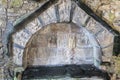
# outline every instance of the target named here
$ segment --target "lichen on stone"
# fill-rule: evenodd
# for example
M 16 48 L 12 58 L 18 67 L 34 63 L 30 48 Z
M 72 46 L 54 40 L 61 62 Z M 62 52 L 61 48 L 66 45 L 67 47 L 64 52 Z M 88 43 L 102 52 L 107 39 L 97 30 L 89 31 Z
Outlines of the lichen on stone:
M 10 5 L 10 7 L 21 7 L 23 3 L 23 0 L 11 0 Z
M 119 3 L 120 5 L 120 0 L 82 0 L 85 4 L 91 8 L 98 16 L 102 17 L 102 19 L 103 19 L 109 24 L 111 24 L 111 27 L 120 32 L 120 22 L 119 24 L 120 16 L 120 7 Z M 117 21 L 116 19 L 117 17 Z M 99 12 L 101 13 L 98 13 Z
M 113 57 L 115 64 L 115 73 L 119 75 L 120 75 L 120 57 Z
M 109 13 L 109 21 L 112 22 L 113 22 L 113 21 L 115 18 L 115 14 L 113 13 Z

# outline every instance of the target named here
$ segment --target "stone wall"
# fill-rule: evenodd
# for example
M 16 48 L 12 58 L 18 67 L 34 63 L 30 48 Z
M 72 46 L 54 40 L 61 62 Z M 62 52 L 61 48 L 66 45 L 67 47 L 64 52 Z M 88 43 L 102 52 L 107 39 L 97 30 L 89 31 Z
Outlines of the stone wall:
M 10 26 L 11 25 L 19 18 L 23 16 L 24 14 L 28 14 L 35 10 L 36 9 L 43 4 L 45 1 L 43 1 L 43 3 L 38 3 L 34 1 L 30 0 L 0 0 L 0 67 L 1 65 L 0 70 L 0 80 L 4 80 L 5 77 L 9 77 L 7 76 L 6 76 L 8 72 L 9 71 L 3 71 L 6 69 L 11 66 L 12 67 L 10 63 L 9 62 L 10 59 L 6 56 L 3 54 L 8 54 L 5 52 L 7 52 L 2 43 L 2 41 L 3 43 L 2 38 L 5 36 L 3 35 L 6 29 L 6 27 L 9 27 L 9 29 L 7 29 L 7 31 L 12 30 Z
M 93 18 L 86 14 L 84 10 L 82 10 L 75 2 L 73 5 L 73 2 L 71 7 L 71 1 L 68 1 L 66 4 L 63 0 L 63 2 L 56 5 L 51 6 L 41 14 L 35 19 L 27 25 L 24 27 L 26 28 L 16 32 L 13 36 L 13 43 L 16 43 L 20 45 L 16 46 L 13 47 L 14 51 L 18 51 L 13 53 L 13 54 L 17 53 L 19 54 L 17 54 L 16 54 L 16 58 L 14 59 L 19 59 L 20 62 L 22 60 L 23 50 L 20 49 L 25 49 L 23 48 L 27 45 L 24 45 L 28 42 L 29 38 L 28 40 L 29 36 L 29 33 L 33 33 L 32 34 L 36 32 L 43 26 L 45 26 L 51 23 L 67 22 L 71 22 L 70 21 L 74 23 L 79 26 L 84 26 L 89 32 L 93 34 L 91 37 L 91 39 L 93 35 L 97 40 L 97 41 L 100 45 L 102 49 L 103 54 L 103 58 L 104 56 L 106 60 L 109 60 L 108 62 L 110 62 L 110 58 L 111 58 L 113 50 L 114 37 L 115 35 L 107 29 Z M 17 56 L 20 56 L 21 59 L 17 58 Z M 20 39 L 22 41 L 20 41 L 16 39 Z M 88 34 L 87 31 L 86 34 Z M 105 60 L 103 59 L 102 59 L 103 61 Z M 25 42 L 24 44 L 22 43 Z M 19 27 L 18 25 L 17 27 Z M 28 38 L 27 36 L 28 34 Z M 94 46 L 96 46 L 95 44 Z M 97 49 L 96 51 L 98 51 Z
M 2 43 L 2 37 L 4 37 L 3 34 L 6 29 L 6 28 L 6 27 L 10 27 L 8 28 L 7 29 L 8 30 L 12 27 L 8 26 L 14 24 L 14 22 L 17 22 L 24 18 L 27 15 L 23 16 L 24 14 L 28 14 L 34 11 L 35 10 L 45 2 L 47 1 L 45 0 L 44 0 L 40 3 L 36 2 L 32 0 L 0 0 L 0 59 L 2 63 L 2 64 L 6 65 L 6 64 L 4 64 L 7 60 L 11 60 L 9 59 L 2 54 L 8 51 L 5 51 L 7 50 L 2 47 L 4 47 Z M 119 6 L 120 7 L 119 5 L 120 1 L 118 0 L 102 0 L 102 2 L 100 2 L 100 0 L 82 0 L 91 8 L 100 16 L 113 26 L 113 28 L 118 29 L 116 30 L 120 31 L 120 25 L 119 21 L 120 19 L 120 15 L 119 8 L 120 10 Z M 109 53 L 107 52 L 111 52 L 111 48 L 112 50 L 113 46 L 107 46 L 108 47 L 106 50 L 106 45 L 103 43 L 110 42 L 108 41 L 104 41 L 104 40 L 107 36 L 109 38 L 111 42 L 110 43 L 112 44 L 113 40 L 113 37 L 111 40 L 112 35 L 108 36 L 107 35 L 107 31 L 100 29 L 98 28 L 100 27 L 95 28 L 97 24 L 98 25 L 98 26 L 102 26 L 96 22 L 97 21 L 93 21 L 95 20 L 92 21 L 96 23 L 96 25 L 91 25 L 93 24 L 92 23 L 90 20 L 87 24 L 83 24 L 86 19 L 88 19 L 88 16 L 84 17 L 86 18 L 82 17 L 84 18 L 83 23 L 80 23 L 84 26 L 88 25 L 92 26 L 91 28 L 86 28 L 89 30 L 98 37 L 98 38 L 100 42 L 102 41 L 102 43 L 100 44 L 102 44 L 104 52 Z M 2 78 L 4 77 L 2 73 L 4 73 L 3 68 L 2 70 L 3 66 L 0 71 L 1 76 L 2 74 Z M 61 17 L 65 19 L 68 17 L 63 15 L 62 15 L 59 17 Z M 101 35 L 100 34 L 104 34 L 105 34 L 104 38 L 101 39 Z M 109 56 L 109 54 L 104 54 L 107 56 Z M 74 15 L 78 15 L 77 13 Z M 96 31 L 97 28 L 98 31 Z M 99 35 L 98 33 L 100 32 L 100 33 Z M 109 43 L 107 44 L 110 45 Z M 7 66 L 8 65 L 10 64 L 7 64 Z M 92 3 L 90 2 L 92 1 Z M 90 26 L 86 26 L 88 27 Z M 95 29 L 94 31 L 94 27 Z M 68 9 L 69 11 L 69 8 Z M 20 20 L 17 20 L 18 19 Z
M 82 0 L 85 4 L 89 6 L 93 11 L 103 19 L 107 21 L 112 27 L 120 32 L 120 7 L 119 3 L 120 5 L 120 0 Z
M 88 18 L 89 17 L 91 17 L 85 13 L 77 4 L 71 1 L 66 2 L 68 3 L 64 2 L 60 3 L 62 4 L 57 4 L 58 8 L 56 8 L 56 4 L 55 4 L 51 6 L 36 18 L 32 21 L 26 25 L 25 24 L 25 28 L 20 30 L 21 31 L 15 30 L 17 31 L 16 33 L 12 35 L 13 41 L 13 49 L 12 47 L 14 57 L 15 57 L 14 61 L 16 61 L 16 64 L 20 64 L 20 62 L 22 66 L 22 59 L 24 48 L 26 48 L 26 44 L 32 36 L 35 33 L 42 28 L 50 24 L 55 23 L 61 23 L 59 22 L 66 23 L 64 22 L 69 23 L 67 22 L 73 23 L 80 27 L 85 25 L 89 24 L 88 26 L 88 31 L 83 29 L 84 32 L 85 30 L 86 35 L 88 35 L 91 40 L 90 42 L 93 44 L 96 49 L 94 52 L 96 53 L 98 50 L 101 54 L 101 50 L 100 52 L 99 47 L 97 44 L 99 43 L 97 43 L 98 41 L 95 41 L 94 37 L 95 37 L 99 40 L 101 40 L 95 36 L 96 35 L 89 34 L 93 32 L 90 29 L 91 24 L 93 24 L 91 22 L 91 18 L 88 22 L 88 23 L 85 23 Z M 101 41 L 105 44 L 104 47 L 112 43 L 113 43 L 114 35 L 104 28 L 103 28 L 102 24 L 101 26 L 99 26 L 103 31 L 106 30 L 104 31 L 107 33 L 103 33 L 103 35 L 107 35 L 105 34 L 108 33 L 108 37 L 109 36 L 111 40 L 107 43 L 106 42 L 106 45 L 104 41 Z M 112 50 L 113 50 L 112 48 L 109 54 L 111 55 L 109 56 L 110 58 L 112 54 Z M 75 10 L 72 10 L 72 6 L 76 7 L 75 8 Z M 96 31 L 98 29 L 96 27 L 94 31 L 99 32 L 99 31 Z M 97 22 L 93 19 L 97 24 L 99 22 Z M 104 39 L 104 37 L 102 38 L 101 36 L 101 39 Z M 86 18 L 82 17 L 85 16 Z M 103 53 L 106 54 L 106 53 L 107 52 Z M 73 16 L 72 14 L 73 12 Z M 90 23 L 91 23 L 90 25 L 89 23 Z M 17 27 L 19 27 L 18 25 Z M 90 31 L 90 33 L 88 32 Z M 113 46 L 112 44 L 111 46 Z M 20 54 L 20 58 L 19 56 Z M 107 48 L 108 50 L 108 47 Z
M 120 32 L 120 7 L 119 3 L 120 5 L 120 0 L 81 0 L 88 6 L 99 16 L 109 24 L 116 30 Z M 113 76 L 114 78 L 111 80 L 116 80 L 115 76 L 116 78 L 117 75 L 116 74 L 120 74 L 120 73 L 118 73 L 119 71 L 119 67 L 118 69 L 119 65 L 116 63 L 119 63 L 120 61 L 119 57 L 115 57 L 112 59 L 113 63 L 112 61 L 111 67 L 108 67 L 106 66 L 105 70 L 109 71 L 108 72 L 112 70 L 115 74 Z M 115 66 L 115 71 L 114 69 Z

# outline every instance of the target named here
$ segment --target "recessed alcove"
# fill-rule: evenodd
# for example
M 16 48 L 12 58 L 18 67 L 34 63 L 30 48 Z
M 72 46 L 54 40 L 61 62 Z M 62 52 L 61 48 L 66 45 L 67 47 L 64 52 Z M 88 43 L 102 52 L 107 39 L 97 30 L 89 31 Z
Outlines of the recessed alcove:
M 23 65 L 26 66 L 43 66 L 41 65 L 52 66 L 50 65 L 55 66 L 59 65 L 74 64 L 80 65 L 85 64 L 93 64 L 99 67 L 101 60 L 101 51 L 100 47 L 96 41 L 97 41 L 94 37 L 89 34 L 86 33 L 89 33 L 87 30 L 72 23 L 53 23 L 55 24 L 50 24 L 42 28 L 34 34 L 32 36 L 25 47 L 23 55 Z
M 81 76 L 84 76 L 82 77 L 91 75 L 92 76 L 96 76 L 109 77 L 107 73 L 103 72 L 100 68 L 100 63 L 105 61 L 110 63 L 110 59 L 113 53 L 114 41 L 116 34 L 114 30 L 110 28 L 108 24 L 101 20 L 97 15 L 93 14 L 91 10 L 87 7 L 77 0 L 57 0 L 49 0 L 31 14 L 30 14 L 26 16 L 25 14 L 25 18 L 20 18 L 20 20 L 16 21 L 10 33 L 8 27 L 6 30 L 7 37 L 6 35 L 4 39 L 5 46 L 7 44 L 8 53 L 12 56 L 13 62 L 15 65 L 24 68 L 23 75 L 24 79 L 27 75 L 29 77 L 33 76 L 39 77 L 39 70 L 45 69 L 46 70 L 52 70 L 52 67 L 55 72 L 56 72 L 59 65 L 61 69 L 66 72 L 65 74 L 72 72 L 71 67 L 73 69 L 77 67 L 80 67 L 76 69 L 75 70 L 76 73 L 77 71 L 81 73 L 81 71 L 85 72 L 87 72 Z M 34 71 L 38 71 L 38 74 L 32 74 L 36 72 Z M 106 76 L 104 76 L 100 73 L 106 74 Z M 29 75 L 30 70 L 31 72 L 30 76 Z M 98 73 L 98 75 L 94 74 Z

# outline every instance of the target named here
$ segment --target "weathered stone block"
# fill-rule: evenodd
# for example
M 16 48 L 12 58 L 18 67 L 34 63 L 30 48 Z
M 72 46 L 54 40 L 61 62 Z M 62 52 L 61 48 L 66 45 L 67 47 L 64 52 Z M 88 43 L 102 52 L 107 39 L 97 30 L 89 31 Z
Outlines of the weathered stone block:
M 67 2 L 65 0 L 61 1 L 61 2 L 58 7 L 59 8 L 58 12 L 59 10 L 60 22 L 69 22 L 70 20 L 70 16 L 71 6 L 71 2 L 72 4 L 71 0 L 67 1 Z
M 109 45 L 108 47 L 102 49 L 103 53 L 103 56 L 110 58 L 112 57 L 113 53 L 113 45 Z
M 23 53 L 23 49 L 20 49 L 16 47 L 13 48 L 13 54 L 14 52 L 13 57 L 13 62 L 16 64 L 21 66 L 22 64 L 23 57 L 22 59 Z
M 4 68 L 0 68 L 0 79 L 3 80 L 4 80 L 5 75 L 4 74 Z
M 40 23 L 44 24 L 42 25 L 45 26 L 51 23 L 56 23 L 57 21 L 55 10 L 55 7 L 54 6 L 50 6 L 52 7 L 48 8 L 48 10 L 47 10 L 40 15 L 39 18 Z
M 93 18 L 90 18 L 86 26 L 86 29 L 90 31 L 92 34 L 96 35 L 100 32 L 104 30 L 102 25 L 94 20 Z
M 82 9 L 77 6 L 79 5 L 76 5 L 76 7 L 74 11 L 73 18 L 73 20 L 71 20 L 79 26 L 85 26 L 86 24 L 86 22 L 89 17 Z
M 14 43 L 16 43 L 21 46 L 25 47 L 26 45 L 26 44 L 30 38 L 32 34 L 29 34 L 23 30 L 19 32 L 14 35 L 13 34 L 13 39 Z
M 0 16 L 0 30 L 4 31 L 6 26 L 6 16 Z
M 95 21 L 95 20 L 91 18 L 88 23 L 86 27 L 88 31 L 89 30 L 92 34 L 93 33 L 96 38 L 102 49 L 103 55 L 107 57 L 111 57 L 113 53 L 114 37 L 116 35 L 114 35 L 106 29 L 99 23 Z
M 25 29 L 30 33 L 33 34 L 37 31 L 41 29 L 42 25 L 37 18 L 33 20 L 33 21 L 26 25 Z
M 81 34 L 77 34 L 76 37 L 76 47 L 78 47 L 85 46 L 90 44 L 89 41 L 88 37 L 84 35 L 86 34 L 82 33 Z
M 103 55 L 104 56 L 109 57 L 110 58 L 113 54 L 114 38 L 114 35 L 106 30 L 105 30 L 101 32 L 96 36 L 96 37 L 102 49 Z
M 104 29 L 104 31 L 100 32 L 96 37 L 99 43 L 102 48 L 106 47 L 110 45 L 113 45 L 114 41 L 114 35 L 107 30 Z

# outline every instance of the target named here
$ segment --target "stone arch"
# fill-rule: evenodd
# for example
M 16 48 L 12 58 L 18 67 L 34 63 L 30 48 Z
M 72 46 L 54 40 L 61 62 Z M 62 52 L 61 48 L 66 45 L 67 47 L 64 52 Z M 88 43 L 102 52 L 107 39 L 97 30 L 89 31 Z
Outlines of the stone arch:
M 111 44 L 112 43 L 113 43 L 114 38 L 114 34 L 110 32 L 109 31 L 108 29 L 104 28 L 105 27 L 100 24 L 100 23 L 96 21 L 92 18 L 82 9 L 78 5 L 74 0 L 72 1 L 73 0 L 63 1 L 63 2 L 51 5 L 48 8 L 48 4 L 52 3 L 50 2 L 55 0 L 52 0 L 48 1 L 44 6 L 43 4 L 44 8 L 43 6 L 44 9 L 46 5 L 47 5 L 48 9 L 47 7 L 42 13 L 42 10 L 40 11 L 40 15 L 35 15 L 34 13 L 32 14 L 36 17 L 33 20 L 26 25 L 25 26 L 25 27 L 18 30 L 15 29 L 17 29 L 17 25 L 19 28 L 21 24 L 22 25 L 23 22 L 19 23 L 18 24 L 14 26 L 15 31 L 9 34 L 12 36 L 12 40 L 13 42 L 12 44 L 13 48 L 12 46 L 13 59 L 14 63 L 21 66 L 22 64 L 22 60 L 24 49 L 26 45 L 26 44 L 32 35 L 43 27 L 52 23 L 59 23 L 63 22 L 68 23 L 73 23 L 80 27 L 83 26 L 86 28 L 82 28 L 86 31 L 86 34 L 90 34 L 91 38 L 94 38 L 95 42 L 99 42 L 100 46 L 98 48 L 100 48 L 102 44 L 105 47 Z M 101 33 L 105 34 L 108 38 L 111 38 L 111 41 L 107 44 L 104 45 L 105 41 L 104 42 L 104 38 L 100 37 Z M 91 19 L 97 24 L 93 26 L 92 27 L 89 20 L 91 20 Z M 110 48 L 114 47 L 112 46 L 114 45 L 110 46 Z M 32 16 L 30 15 L 29 15 L 30 17 L 28 19 Z M 95 49 L 97 52 L 97 48 Z M 105 50 L 106 51 L 109 51 L 107 50 L 109 49 Z M 37 14 L 39 11 L 38 9 L 38 11 Z M 24 21 L 26 18 L 23 20 Z M 41 8 L 39 8 L 41 9 L 43 9 Z M 108 52 L 104 52 L 106 53 Z M 98 29 L 99 28 L 101 29 Z
M 76 25 L 80 27 L 84 25 L 89 16 L 83 11 L 80 7 L 70 0 L 71 1 L 65 2 L 64 1 L 60 4 L 56 5 L 54 5 L 50 7 L 45 11 L 41 14 L 40 14 L 38 18 L 35 19 L 26 26 L 25 29 L 23 29 L 18 32 L 12 36 L 13 38 L 13 55 L 14 63 L 19 64 L 17 65 L 22 65 L 22 59 L 25 46 L 26 48 L 26 43 L 28 42 L 32 35 L 43 27 L 52 23 L 70 22 L 70 20 L 72 20 L 71 22 L 75 23 Z M 95 54 L 97 53 L 99 55 L 100 55 L 97 49 L 100 49 L 99 44 L 98 46 L 97 42 L 93 36 L 94 35 L 92 35 L 84 28 L 82 29 L 86 32 L 86 36 L 87 34 L 91 39 L 92 41 L 90 42 L 95 42 L 91 44 L 95 46 L 94 47 L 96 51 L 95 52 L 94 50 Z M 74 10 L 70 8 L 75 8 L 75 10 L 73 11 L 71 10 Z M 98 57 L 97 56 L 97 55 L 94 56 Z M 99 60 L 100 62 L 100 57 Z M 74 6 L 71 6 L 72 5 Z

